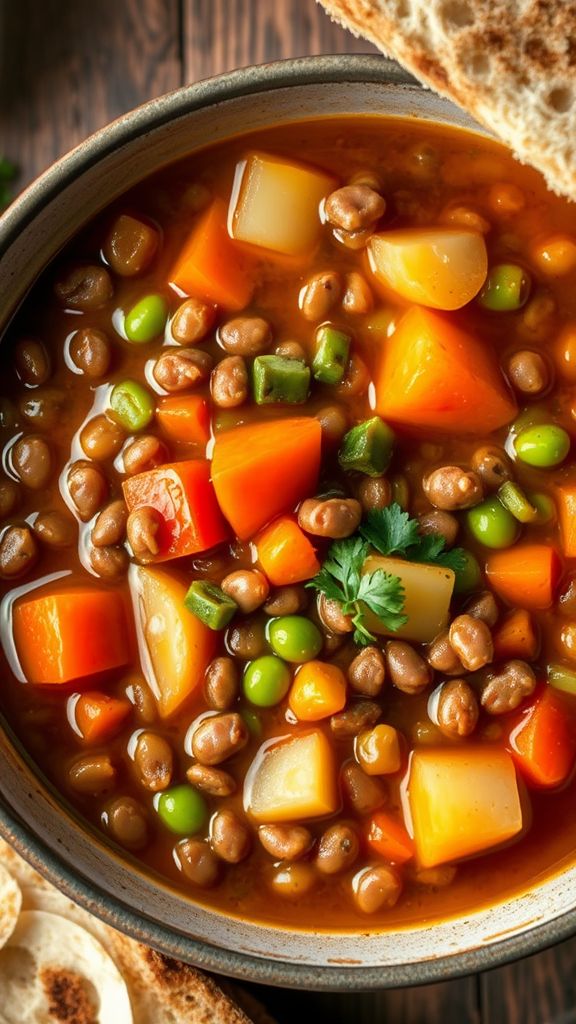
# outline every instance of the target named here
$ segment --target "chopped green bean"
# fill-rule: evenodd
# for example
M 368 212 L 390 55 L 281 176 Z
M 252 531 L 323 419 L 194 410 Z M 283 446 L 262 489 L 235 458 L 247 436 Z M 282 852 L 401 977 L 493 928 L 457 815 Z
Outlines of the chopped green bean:
M 531 283 L 529 274 L 519 265 L 502 263 L 490 268 L 486 281 L 478 297 L 478 302 L 486 309 L 497 312 L 514 311 L 523 307 L 527 301 L 530 293 Z
M 576 670 L 571 669 L 564 665 L 558 664 L 549 664 L 547 671 L 548 682 L 551 687 L 557 690 L 574 695 L 576 696 Z
M 357 425 L 347 432 L 343 439 L 338 458 L 341 468 L 347 471 L 358 471 L 370 476 L 380 476 L 388 469 L 392 456 L 395 437 L 390 427 L 378 416 L 374 417 Z
M 190 586 L 184 600 L 186 608 L 212 630 L 223 630 L 231 620 L 238 609 L 237 603 L 215 584 L 205 580 L 196 580 Z
M 306 401 L 309 393 L 310 383 L 310 370 L 304 361 L 277 355 L 262 355 L 255 358 L 253 366 L 253 389 L 254 401 L 259 405 L 271 403 L 277 403 L 300 404 Z
M 341 382 L 345 374 L 349 353 L 351 339 L 347 334 L 329 325 L 323 325 L 317 329 L 315 341 L 316 346 L 312 366 L 314 378 L 323 384 L 337 384 Z
M 507 481 L 502 484 L 498 490 L 498 497 L 504 507 L 521 523 L 528 523 L 536 521 L 538 514 L 537 509 L 531 504 L 526 495 L 518 485 L 512 481 Z

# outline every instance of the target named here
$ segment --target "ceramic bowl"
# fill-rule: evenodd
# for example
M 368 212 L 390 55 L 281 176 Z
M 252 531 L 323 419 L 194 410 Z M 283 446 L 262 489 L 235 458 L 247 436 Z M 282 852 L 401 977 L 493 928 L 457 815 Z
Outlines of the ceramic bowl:
M 567 868 L 510 901 L 440 923 L 389 932 L 330 933 L 319 927 L 317 932 L 291 931 L 235 919 L 191 902 L 119 855 L 64 807 L 50 785 L 38 775 L 5 723 L 0 732 L 0 831 L 27 859 L 63 891 L 109 923 L 165 953 L 221 973 L 265 983 L 313 989 L 362 989 L 429 982 L 493 966 L 539 949 L 574 932 L 576 922 L 576 868 Z M 89 218 L 146 175 L 202 146 L 251 129 L 324 115 L 387 114 L 457 125 L 478 132 L 482 130 L 456 107 L 421 88 L 397 66 L 379 57 L 337 57 L 296 60 L 243 70 L 177 91 L 147 104 L 106 127 L 52 167 L 19 198 L 0 220 L 0 332 L 43 267 Z

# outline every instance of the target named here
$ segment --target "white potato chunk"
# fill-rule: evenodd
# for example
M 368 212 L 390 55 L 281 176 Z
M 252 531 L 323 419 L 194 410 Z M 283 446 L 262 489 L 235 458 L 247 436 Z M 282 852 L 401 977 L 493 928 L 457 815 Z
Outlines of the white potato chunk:
M 314 730 L 301 735 L 264 743 L 255 758 L 246 777 L 244 789 L 244 807 L 256 821 L 270 823 L 313 818 L 334 813 L 338 806 L 338 799 L 334 758 L 329 741 L 321 730 Z
M 372 632 L 420 642 L 430 642 L 436 635 L 447 627 L 449 618 L 449 608 L 455 581 L 455 574 L 451 569 L 438 566 L 405 561 L 405 560 L 377 555 L 369 555 L 364 564 L 363 573 L 372 572 L 382 568 L 386 573 L 399 577 L 405 592 L 405 601 L 404 612 L 408 618 L 408 622 L 392 634 L 372 612 L 366 612 L 366 625 Z
M 335 179 L 320 170 L 265 153 L 252 153 L 237 166 L 236 179 L 229 210 L 229 231 L 233 238 L 282 254 L 294 256 L 305 254 L 313 249 L 318 241 L 321 229 L 320 203 L 335 186 Z

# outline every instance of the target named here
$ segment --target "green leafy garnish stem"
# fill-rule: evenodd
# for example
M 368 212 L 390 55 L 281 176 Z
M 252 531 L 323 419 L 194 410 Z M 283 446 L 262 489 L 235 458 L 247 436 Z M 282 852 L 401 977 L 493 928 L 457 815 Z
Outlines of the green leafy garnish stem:
M 446 549 L 446 540 L 441 534 L 420 535 L 418 521 L 410 517 L 396 502 L 385 508 L 370 511 L 366 519 L 359 527 L 359 533 L 369 545 L 384 556 L 397 555 L 411 561 L 430 563 L 458 571 L 465 567 L 466 557 L 461 548 Z

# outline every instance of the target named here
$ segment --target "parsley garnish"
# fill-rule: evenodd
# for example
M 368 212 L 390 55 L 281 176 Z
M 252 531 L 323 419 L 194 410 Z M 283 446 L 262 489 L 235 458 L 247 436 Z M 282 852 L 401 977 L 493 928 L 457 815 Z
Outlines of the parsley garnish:
M 457 571 L 463 569 L 466 563 L 464 552 L 460 547 L 446 551 L 445 539 L 439 534 L 427 535 L 423 536 L 419 534 L 419 525 L 417 520 L 412 518 L 395 503 L 385 508 L 370 511 L 365 522 L 361 524 L 359 531 L 362 536 L 376 551 L 385 556 L 396 554 L 408 560 L 439 565 Z
M 355 627 L 354 640 L 358 645 L 368 645 L 377 639 L 367 628 L 364 621 L 366 607 L 379 617 L 389 630 L 396 631 L 407 622 L 407 618 L 402 612 L 404 604 L 404 591 L 400 579 L 379 569 L 362 575 L 362 569 L 370 545 L 357 536 L 349 539 L 332 543 L 321 570 L 306 586 L 319 590 L 328 598 L 339 602 L 344 613 L 351 616 Z

